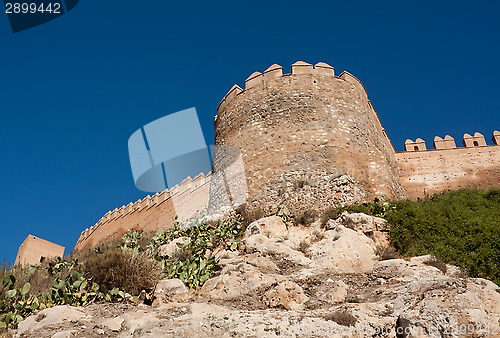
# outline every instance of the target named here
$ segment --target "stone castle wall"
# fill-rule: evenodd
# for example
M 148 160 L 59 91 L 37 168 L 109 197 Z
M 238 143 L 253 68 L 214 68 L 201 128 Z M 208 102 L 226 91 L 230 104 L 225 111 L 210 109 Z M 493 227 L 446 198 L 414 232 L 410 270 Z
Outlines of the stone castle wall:
M 179 216 L 179 220 L 184 220 L 195 214 L 197 210 L 202 210 L 207 207 L 208 203 L 211 178 L 211 172 L 205 176 L 202 172 L 193 179 L 189 177 L 182 182 L 171 189 L 156 194 L 152 196 L 148 196 L 143 199 L 106 213 L 95 225 L 82 232 L 75 246 L 75 250 L 78 251 L 91 248 L 99 243 L 122 237 L 129 229 L 152 231 L 160 230 L 163 227 L 168 228 L 173 225 L 172 217 Z
M 397 153 L 396 158 L 400 168 L 400 181 L 411 199 L 422 197 L 438 192 L 463 188 L 475 188 L 479 189 L 500 188 L 500 133 L 496 130 L 493 136 L 493 145 L 488 146 L 483 135 L 476 133 L 472 136 L 465 133 L 462 143 L 464 147 L 457 148 L 454 139 L 448 135 L 443 139 L 437 136 L 434 140 L 434 149 L 428 150 L 423 140 L 418 138 L 415 142 L 409 139 L 405 143 L 405 152 Z
M 281 203 L 296 211 L 314 209 L 321 211 L 328 207 L 366 201 L 376 197 L 388 199 L 416 198 L 449 189 L 470 188 L 486 189 L 500 186 L 500 132 L 494 131 L 493 146 L 488 146 L 481 134 L 464 135 L 463 148 L 457 148 L 452 137 L 434 138 L 434 149 L 428 151 L 424 139 L 405 141 L 405 152 L 396 153 L 360 81 L 346 71 L 335 77 L 334 68 L 324 63 L 313 65 L 299 61 L 292 65 L 291 74 L 284 74 L 281 66 L 275 64 L 262 73 L 254 72 L 245 82 L 245 90 L 235 84 L 220 103 L 215 120 L 215 144 L 234 147 L 219 147 L 221 156 L 214 155 L 214 174 L 199 175 L 193 179 L 189 178 L 171 189 L 109 212 L 95 225 L 80 234 L 75 250 L 90 248 L 101 242 L 121 236 L 130 229 L 153 231 L 173 224 L 172 218 L 176 215 L 183 219 L 193 216 L 196 210 L 204 209 L 208 204 L 218 207 L 218 203 L 239 205 L 248 197 L 247 203 L 253 207 L 261 207 L 267 213 L 273 213 Z M 240 175 L 246 176 L 246 186 L 239 184 L 232 186 L 231 177 Z
M 245 90 L 235 85 L 220 103 L 215 121 L 215 144 L 235 146 L 240 149 L 245 163 L 250 202 L 261 207 L 266 211 L 271 211 L 281 202 L 298 206 L 305 202 L 321 210 L 333 204 L 338 195 L 338 189 L 332 185 L 336 178 L 347 174 L 351 179 L 351 190 L 360 192 L 367 199 L 378 197 L 397 199 L 407 197 L 398 180 L 395 152 L 373 108 L 361 83 L 347 71 L 336 77 L 332 66 L 322 63 L 313 65 L 300 61 L 292 65 L 292 74 L 283 74 L 282 66 L 272 65 L 262 74 L 258 72 L 252 74 L 245 82 Z

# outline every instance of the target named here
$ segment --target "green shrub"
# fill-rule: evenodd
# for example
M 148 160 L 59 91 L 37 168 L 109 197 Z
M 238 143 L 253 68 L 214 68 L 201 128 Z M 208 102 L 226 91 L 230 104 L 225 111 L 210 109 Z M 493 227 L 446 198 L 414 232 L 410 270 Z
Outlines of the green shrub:
M 480 277 L 489 279 L 500 285 L 500 190 L 494 189 L 486 192 L 475 190 L 463 190 L 440 193 L 426 199 L 415 202 L 407 200 L 393 203 L 395 208 L 387 212 L 385 217 L 390 224 L 390 239 L 392 244 L 400 253 L 411 256 L 429 254 L 439 257 L 446 263 L 456 265 L 467 271 L 471 277 Z

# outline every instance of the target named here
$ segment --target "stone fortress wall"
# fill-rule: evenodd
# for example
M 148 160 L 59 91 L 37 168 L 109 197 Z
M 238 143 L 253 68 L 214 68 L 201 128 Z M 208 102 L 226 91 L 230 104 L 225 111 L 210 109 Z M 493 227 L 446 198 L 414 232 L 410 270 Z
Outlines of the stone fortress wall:
M 284 74 L 283 67 L 274 64 L 262 73 L 256 72 L 246 79 L 244 90 L 235 84 L 219 105 L 215 125 L 215 144 L 235 146 L 241 150 L 247 173 L 247 182 L 249 190 L 249 202 L 269 212 L 273 211 L 279 203 L 285 203 L 295 209 L 314 206 L 318 209 L 327 208 L 338 197 L 341 187 L 333 183 L 336 177 L 347 175 L 354 180 L 347 181 L 351 191 L 358 191 L 367 199 L 378 197 L 398 199 L 408 196 L 398 180 L 395 152 L 362 84 L 352 75 L 346 72 L 335 76 L 333 67 L 324 63 L 314 65 L 299 61 L 291 65 L 291 74 Z M 307 186 L 307 191 L 297 191 L 299 181 L 302 186 Z
M 428 151 L 422 139 L 405 141 L 405 151 L 396 153 L 360 81 L 346 71 L 335 77 L 333 67 L 324 63 L 313 65 L 299 61 L 292 65 L 290 74 L 284 74 L 281 66 L 274 64 L 262 73 L 256 72 L 245 80 L 245 90 L 235 84 L 220 102 L 215 119 L 215 144 L 235 147 L 241 151 L 248 188 L 248 204 L 273 213 L 281 202 L 294 209 L 324 209 L 329 206 L 366 201 L 376 197 L 388 199 L 417 198 L 436 192 L 467 187 L 485 189 L 500 186 L 500 134 L 497 130 L 493 136 L 493 145 L 487 145 L 482 134 L 464 135 L 463 147 L 457 148 L 451 136 L 434 138 L 434 149 Z M 176 214 L 188 217 L 207 206 L 212 177 L 210 173 L 186 179 L 180 185 L 109 212 L 95 225 L 80 235 L 75 250 L 90 248 L 100 243 L 120 236 L 130 229 L 155 230 L 173 225 L 172 219 Z M 218 165 L 214 158 L 214 169 Z
M 477 132 L 473 135 L 465 134 L 462 141 L 463 147 L 457 147 L 453 138 L 448 135 L 443 139 L 436 135 L 433 143 L 434 149 L 427 150 L 425 141 L 419 138 L 415 141 L 405 140 L 405 152 L 396 153 L 396 158 L 400 169 L 399 176 L 401 183 L 407 192 L 410 198 L 414 199 L 438 192 L 463 188 L 469 188 L 486 189 L 495 187 L 500 189 L 500 132 L 494 131 L 492 139 L 493 145 L 487 145 L 484 136 Z
M 115 209 L 107 213 L 93 226 L 84 230 L 79 237 L 74 250 L 78 251 L 91 248 L 102 242 L 107 241 L 121 237 L 130 229 L 151 231 L 155 231 L 163 227 L 168 228 L 172 226 L 173 222 L 172 218 L 178 215 L 181 220 L 185 219 L 195 214 L 197 210 L 201 210 L 207 207 L 208 203 L 210 184 L 212 175 L 210 171 L 206 176 L 202 172 L 194 178 L 189 177 L 182 181 L 180 185 L 176 185 L 169 190 L 167 189 L 152 196 L 147 196 L 143 199 Z

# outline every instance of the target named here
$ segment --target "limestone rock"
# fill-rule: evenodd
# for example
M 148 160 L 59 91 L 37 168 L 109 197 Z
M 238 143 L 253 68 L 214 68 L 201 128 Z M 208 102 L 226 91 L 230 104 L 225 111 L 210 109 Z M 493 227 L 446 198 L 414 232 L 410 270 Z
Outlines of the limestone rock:
M 137 311 L 133 311 L 129 312 L 123 315 L 125 325 L 128 329 L 128 332 L 124 332 L 121 336 L 125 337 L 128 336 L 140 336 L 144 334 L 148 331 L 160 324 L 159 318 L 153 312 L 142 310 Z
M 314 266 L 332 271 L 336 273 L 361 273 L 370 272 L 373 268 L 375 260 L 374 259 L 375 245 L 373 241 L 362 234 L 340 225 L 334 230 L 325 231 L 326 238 L 314 244 L 305 251 L 314 262 Z
M 70 338 L 75 331 L 76 330 L 63 330 L 65 331 L 61 331 L 54 334 L 51 338 Z
M 78 308 L 65 305 L 61 306 L 57 306 L 40 311 L 37 315 L 29 317 L 19 323 L 17 334 L 20 336 L 25 333 L 29 333 L 37 330 L 46 326 L 52 325 L 56 325 L 65 322 L 75 322 L 83 318 L 86 315 Z
M 247 238 L 253 235 L 257 234 L 261 234 L 269 238 L 278 237 L 287 231 L 286 226 L 281 218 L 277 216 L 272 216 L 266 217 L 253 222 L 248 225 L 243 238 Z
M 186 301 L 189 297 L 189 292 L 185 285 L 180 279 L 175 278 L 171 279 L 160 280 L 157 285 L 154 293 L 155 299 L 154 304 L 157 305 L 168 302 L 173 301 Z
M 243 263 L 236 265 L 227 265 L 220 275 L 208 280 L 201 289 L 203 293 L 214 299 L 224 299 L 222 300 L 238 299 L 245 295 L 250 295 L 255 296 L 255 293 L 266 289 L 275 283 L 280 282 L 284 278 L 280 275 L 263 273 L 256 267 L 247 263 Z
M 101 324 L 101 326 L 107 328 L 112 331 L 114 332 L 118 332 L 121 331 L 122 325 L 124 321 L 124 319 L 119 317 L 113 317 L 115 318 L 111 318 L 104 320 Z
M 307 301 L 308 297 L 304 293 L 303 289 L 295 283 L 290 281 L 287 281 L 280 283 L 274 288 L 268 291 L 265 295 L 265 301 L 268 306 L 273 307 L 283 306 L 285 309 L 290 310 L 302 309 L 304 307 L 303 303 Z
M 245 239 L 245 243 L 247 250 L 254 250 L 262 253 L 281 256 L 284 259 L 296 264 L 307 266 L 311 264 L 311 260 L 305 256 L 302 252 L 297 251 L 284 244 L 277 241 L 271 239 L 261 234 L 257 234 L 249 237 Z
M 348 228 L 361 232 L 373 240 L 377 246 L 385 247 L 389 245 L 389 237 L 387 221 L 381 218 L 364 214 L 365 213 L 351 213 L 343 212 L 338 219 L 333 222 L 336 224 L 340 224 Z M 334 227 L 332 223 L 328 224 L 327 222 L 327 228 Z
M 171 255 L 180 249 L 179 246 L 180 245 L 186 241 L 190 239 L 186 237 L 180 237 L 171 241 L 170 243 L 162 245 L 160 249 L 160 255 L 165 256 L 169 256 Z

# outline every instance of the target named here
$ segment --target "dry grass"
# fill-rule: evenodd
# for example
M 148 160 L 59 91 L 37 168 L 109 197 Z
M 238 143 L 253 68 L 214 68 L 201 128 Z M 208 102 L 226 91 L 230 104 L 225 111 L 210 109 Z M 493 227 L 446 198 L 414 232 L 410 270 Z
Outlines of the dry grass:
M 245 228 L 251 223 L 261 218 L 265 217 L 265 214 L 263 210 L 259 207 L 253 208 L 249 206 L 246 204 L 242 204 L 241 206 L 236 209 L 236 214 L 240 216 L 242 223 L 243 227 Z
M 131 250 L 124 250 L 117 248 L 105 250 L 100 253 L 90 254 L 80 263 L 79 270 L 87 276 L 93 278 L 93 280 L 101 286 L 101 290 L 106 291 L 110 290 L 116 287 L 133 295 L 139 295 L 141 291 L 151 292 L 155 287 L 161 272 L 161 268 L 158 262 L 144 252 L 138 252 Z
M 343 311 L 336 311 L 332 314 L 325 317 L 326 320 L 330 320 L 334 321 L 338 324 L 344 326 L 350 327 L 351 326 L 355 326 L 357 322 L 357 318 L 346 310 L 341 310 Z
M 295 219 L 296 223 L 305 226 L 310 226 L 318 217 L 318 213 L 315 209 L 311 209 L 303 212 L 298 215 Z

